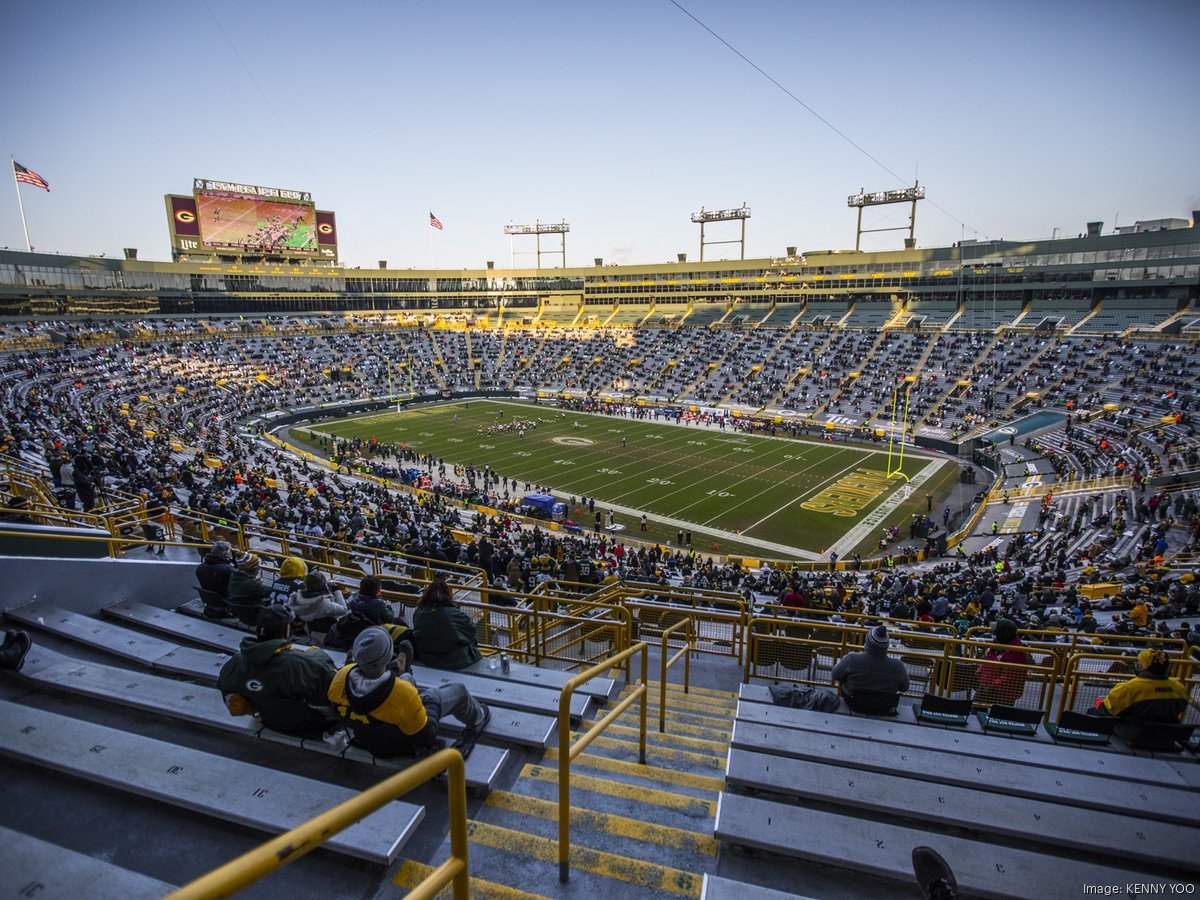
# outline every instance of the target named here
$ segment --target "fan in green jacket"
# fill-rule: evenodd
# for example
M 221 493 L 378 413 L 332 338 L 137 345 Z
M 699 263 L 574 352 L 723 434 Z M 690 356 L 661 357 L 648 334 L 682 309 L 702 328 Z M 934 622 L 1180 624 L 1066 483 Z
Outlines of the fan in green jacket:
M 231 715 L 259 715 L 265 725 L 273 730 L 305 737 L 318 737 L 339 723 L 326 694 L 336 672 L 332 659 L 320 648 L 295 648 L 290 639 L 291 616 L 287 608 L 272 605 L 258 613 L 255 636 L 242 640 L 239 651 L 226 662 L 219 675 L 217 684 Z
M 243 552 L 234 559 L 234 570 L 230 576 L 226 603 L 230 609 L 244 624 L 254 626 L 260 610 L 268 604 L 271 593 L 271 587 L 260 579 L 261 561 L 255 553 Z
M 437 668 L 457 670 L 469 667 L 481 658 L 476 639 L 475 625 L 469 617 L 455 605 L 449 587 L 440 579 L 436 579 L 427 586 L 413 615 L 413 631 L 412 642 L 418 659 L 425 664 Z

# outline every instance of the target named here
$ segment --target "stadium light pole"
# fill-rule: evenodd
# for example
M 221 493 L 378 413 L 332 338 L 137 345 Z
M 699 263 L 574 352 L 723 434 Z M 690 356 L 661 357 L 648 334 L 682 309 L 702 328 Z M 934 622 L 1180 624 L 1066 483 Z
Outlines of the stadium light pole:
M 704 262 L 704 249 L 707 244 L 721 244 L 736 243 L 740 244 L 740 259 L 745 260 L 745 246 L 746 220 L 752 215 L 750 210 L 745 203 L 739 208 L 707 211 L 702 207 L 700 211 L 691 215 L 691 221 L 700 225 L 700 261 Z M 705 241 L 705 224 L 709 222 L 730 221 L 740 221 L 741 225 L 741 234 L 739 240 Z
M 848 196 L 848 207 L 858 209 L 855 252 L 860 250 L 861 234 L 866 233 L 905 230 L 905 226 L 869 229 L 862 229 L 862 214 L 865 207 L 872 206 L 905 203 L 911 203 L 910 219 L 907 227 L 908 237 L 905 242 L 905 249 L 912 249 L 915 245 L 915 230 L 916 202 L 925 198 L 925 189 L 916 182 L 912 188 L 866 194 L 862 188 L 857 194 Z
M 558 223 L 544 224 L 535 220 L 535 225 L 518 225 L 510 224 L 504 227 L 504 233 L 510 236 L 511 265 L 515 270 L 515 235 L 533 235 L 535 240 L 536 268 L 540 270 L 541 266 L 541 258 L 544 252 L 548 255 L 561 255 L 562 268 L 566 268 L 565 245 L 565 236 L 570 230 L 569 224 L 562 220 Z M 542 234 L 560 234 L 560 249 L 543 251 L 541 247 L 540 239 Z

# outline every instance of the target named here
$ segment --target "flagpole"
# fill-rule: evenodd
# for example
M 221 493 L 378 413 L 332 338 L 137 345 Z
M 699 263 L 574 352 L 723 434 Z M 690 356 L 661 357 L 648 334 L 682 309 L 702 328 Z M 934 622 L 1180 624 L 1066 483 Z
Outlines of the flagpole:
M 20 215 L 27 246 L 27 252 L 31 252 L 32 250 L 27 227 L 19 184 L 16 177 L 16 169 L 15 158 L 10 158 L 12 163 L 12 171 L 14 179 L 14 186 L 17 193 Z
M 433 227 L 431 223 L 429 227 L 430 239 L 430 248 L 431 270 L 435 269 L 434 248 L 434 240 L 433 233 L 435 229 Z

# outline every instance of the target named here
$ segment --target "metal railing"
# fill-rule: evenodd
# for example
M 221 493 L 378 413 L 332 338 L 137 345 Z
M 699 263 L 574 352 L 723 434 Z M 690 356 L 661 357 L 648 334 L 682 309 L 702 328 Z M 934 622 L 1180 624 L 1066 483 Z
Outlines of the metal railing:
M 647 726 L 646 698 L 648 691 L 647 679 L 648 645 L 644 642 L 639 642 L 610 658 L 572 677 L 563 687 L 560 694 L 558 724 L 559 844 L 558 850 L 559 880 L 566 883 L 570 875 L 570 764 L 598 736 L 632 704 L 640 700 L 639 751 L 639 764 L 646 764 Z M 637 687 L 573 743 L 571 737 L 570 706 L 573 692 L 581 685 L 605 673 L 636 654 L 641 654 L 641 678 Z
M 1007 662 L 987 658 L 988 651 L 1013 649 L 1011 645 L 974 641 L 917 630 L 891 630 L 889 656 L 901 660 L 910 676 L 910 687 L 905 696 L 919 697 L 927 692 L 943 696 L 966 695 L 982 707 L 996 703 L 1041 709 L 1047 715 L 1064 666 L 1063 656 L 1053 648 L 1026 645 L 1027 663 Z M 832 669 L 845 653 L 861 650 L 868 628 L 844 624 L 756 617 L 750 620 L 744 683 L 755 677 L 832 687 Z M 979 672 L 986 667 L 994 677 L 989 684 L 980 683 Z
M 254 849 L 168 895 L 169 900 L 197 900 L 230 896 L 304 855 L 344 829 L 443 772 L 448 772 L 451 856 L 406 895 L 410 898 L 430 899 L 452 883 L 454 900 L 469 900 L 469 882 L 465 766 L 460 753 L 453 749 L 444 749 L 391 776 L 373 787 Z
M 663 631 L 661 635 L 660 658 L 660 693 L 659 716 L 659 732 L 665 734 L 667 675 L 669 669 L 682 656 L 684 660 L 684 674 L 683 689 L 685 694 L 689 693 L 690 681 L 690 660 L 695 644 L 692 618 L 681 620 Z M 667 659 L 669 635 L 681 629 L 685 629 L 685 644 L 669 660 Z

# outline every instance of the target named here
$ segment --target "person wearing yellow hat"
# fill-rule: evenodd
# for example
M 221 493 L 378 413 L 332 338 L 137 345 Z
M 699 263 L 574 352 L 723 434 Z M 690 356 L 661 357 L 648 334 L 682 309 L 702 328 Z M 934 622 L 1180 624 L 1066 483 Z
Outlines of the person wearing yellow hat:
M 290 556 L 285 558 L 281 564 L 276 578 L 271 586 L 270 603 L 288 606 L 293 593 L 298 592 L 303 586 L 304 580 L 308 573 L 307 566 L 303 559 L 295 556 Z
M 1096 710 L 1097 715 L 1117 717 L 1122 720 L 1117 726 L 1116 734 L 1129 743 L 1138 745 L 1150 750 L 1158 749 L 1167 750 L 1174 746 L 1151 746 L 1146 743 L 1147 737 L 1143 733 L 1145 725 L 1151 723 L 1180 723 L 1188 705 L 1188 692 L 1183 682 L 1169 676 L 1169 657 L 1160 649 L 1144 649 L 1137 655 L 1136 676 L 1113 687 L 1108 696 L 1098 703 Z

